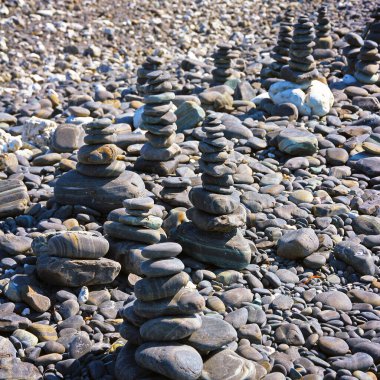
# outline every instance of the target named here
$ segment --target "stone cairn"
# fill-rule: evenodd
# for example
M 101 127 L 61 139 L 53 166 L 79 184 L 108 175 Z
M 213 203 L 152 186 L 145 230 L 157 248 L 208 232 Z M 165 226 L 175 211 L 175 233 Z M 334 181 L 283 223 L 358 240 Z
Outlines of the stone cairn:
M 92 207 L 102 212 L 108 212 L 120 206 L 122 201 L 126 198 L 133 198 L 141 195 L 145 188 L 144 184 L 140 177 L 135 173 L 125 170 L 125 163 L 116 159 L 122 151 L 115 145 L 119 133 L 130 132 L 130 126 L 125 124 L 112 124 L 112 120 L 108 118 L 101 118 L 93 121 L 85 125 L 86 136 L 84 138 L 84 144 L 78 151 L 78 163 L 75 171 L 71 171 L 63 175 L 57 182 L 54 190 L 56 199 L 59 203 L 66 204 L 79 204 Z
M 137 83 L 136 88 L 139 94 L 142 96 L 144 95 L 144 87 L 147 82 L 147 75 L 151 72 L 164 69 L 163 68 L 163 63 L 164 65 L 163 59 L 157 56 L 148 56 L 146 60 L 142 65 L 137 71 Z
M 109 245 L 108 241 L 97 232 L 73 231 L 66 231 L 61 233 L 55 233 L 43 235 L 34 239 L 32 245 L 33 250 L 37 257 L 37 262 L 36 267 L 38 276 L 44 281 L 50 284 L 58 286 L 77 287 L 93 285 L 98 285 L 111 283 L 119 273 L 121 268 L 120 263 L 103 257 L 108 253 Z
M 361 36 L 356 33 L 349 33 L 344 36 L 345 41 L 349 44 L 347 46 L 343 48 L 343 54 L 346 58 L 347 62 L 347 73 L 352 75 L 355 71 L 355 67 L 361 47 L 364 43 L 363 38 L 362 40 Z
M 189 197 L 194 207 L 188 210 L 187 214 L 192 223 L 184 223 L 178 228 L 175 239 L 182 245 L 185 253 L 201 261 L 214 264 L 219 267 L 233 269 L 242 269 L 250 263 L 251 253 L 249 242 L 243 236 L 239 228 L 245 226 L 246 214 L 245 209 L 240 203 L 239 193 L 234 189 L 233 175 L 237 172 L 237 165 L 231 161 L 230 156 L 231 144 L 224 136 L 225 127 L 222 123 L 217 114 L 208 111 L 208 115 L 204 121 L 202 129 L 206 136 L 199 144 L 199 148 L 202 154 L 199 164 L 199 168 L 202 174 L 202 186 L 193 187 L 190 192 Z
M 144 259 L 141 255 L 141 250 L 148 245 L 158 243 L 167 236 L 161 226 L 163 222 L 163 216 L 161 208 L 154 204 L 153 198 L 145 197 L 144 198 L 126 199 L 123 203 L 124 208 L 117 209 L 110 212 L 104 226 L 104 230 L 107 235 L 112 238 L 110 246 L 110 251 L 111 257 L 121 263 L 123 272 L 139 275 L 143 274 L 140 270 L 140 266 Z
M 380 6 L 378 6 L 374 12 L 372 16 L 375 20 L 368 26 L 368 30 L 367 34 L 365 38 L 369 40 L 374 41 L 379 44 L 380 42 Z
M 135 170 L 146 173 L 155 173 L 161 176 L 166 176 L 174 173 L 179 164 L 178 157 L 181 152 L 180 147 L 175 143 L 176 137 L 176 114 L 172 111 L 173 105 L 171 101 L 175 98 L 170 79 L 170 75 L 163 71 L 158 70 L 147 74 L 147 82 L 144 88 L 144 100 L 145 104 L 142 119 L 141 129 L 146 130 L 146 137 L 148 141 L 141 149 L 141 155 L 137 160 L 134 166 Z
M 316 41 L 315 39 L 317 49 L 332 49 L 333 45 L 333 42 L 330 34 L 331 30 L 331 25 L 328 17 L 327 16 L 327 6 L 324 5 L 319 8 L 317 21 L 318 21 L 316 28 Z
M 189 287 L 189 276 L 184 270 L 184 264 L 176 257 L 181 253 L 182 249 L 180 245 L 172 242 L 166 242 L 145 247 L 142 251 L 142 255 L 147 260 L 141 263 L 141 272 L 145 277 L 136 282 L 134 289 L 136 299 L 124 306 L 121 312 L 124 321 L 120 330 L 122 337 L 128 340 L 128 344 L 123 347 L 116 362 L 117 372 L 124 376 L 124 372 L 118 369 L 122 368 L 136 375 L 128 378 L 144 378 L 154 372 L 173 380 L 180 379 L 199 379 L 203 366 L 202 358 L 196 349 L 186 344 L 185 340 L 202 327 L 202 320 L 199 314 L 205 306 L 204 298 L 195 290 Z
M 236 78 L 236 73 L 233 68 L 232 61 L 235 59 L 239 58 L 239 52 L 233 49 L 232 45 L 228 43 L 220 43 L 217 45 L 218 49 L 212 56 L 214 60 L 215 69 L 212 70 L 213 82 L 214 85 L 224 85 L 226 81 Z
M 315 45 L 315 34 L 313 24 L 307 16 L 300 16 L 296 25 L 294 26 L 293 41 L 290 47 L 289 55 L 290 59 L 289 64 L 282 67 L 281 72 L 282 78 L 291 82 L 298 83 L 302 83 L 311 81 L 319 77 L 319 73 L 316 68 L 316 64 L 313 57 L 313 49 Z
M 277 45 L 273 49 L 271 56 L 275 61 L 269 66 L 270 72 L 266 76 L 268 77 L 274 75 L 278 77 L 281 69 L 284 65 L 288 64 L 289 60 L 289 52 L 290 46 L 292 42 L 292 36 L 294 17 L 294 11 L 288 7 L 280 24 L 280 28 L 277 41 Z
M 192 183 L 190 178 L 184 177 L 169 177 L 163 179 L 162 184 L 163 188 L 159 194 L 161 200 L 166 203 L 173 207 L 184 207 L 189 208 L 191 207 L 191 203 L 189 199 L 189 191 L 191 187 Z
M 379 67 L 380 57 L 378 49 L 378 45 L 375 41 L 366 40 L 360 50 L 360 54 L 358 56 L 358 61 L 355 66 L 355 78 L 360 82 L 366 84 L 373 84 L 379 81 Z

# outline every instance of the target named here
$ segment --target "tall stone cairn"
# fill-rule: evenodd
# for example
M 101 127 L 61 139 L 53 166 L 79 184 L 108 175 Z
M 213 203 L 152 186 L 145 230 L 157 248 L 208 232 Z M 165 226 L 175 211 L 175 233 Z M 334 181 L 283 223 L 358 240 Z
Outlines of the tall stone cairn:
M 358 57 L 358 61 L 355 66 L 355 78 L 360 82 L 367 84 L 376 84 L 379 80 L 379 67 L 380 57 L 378 49 L 378 44 L 374 41 L 366 40 L 360 50 Z
M 148 140 L 140 151 L 141 155 L 135 163 L 135 170 L 147 173 L 155 173 L 162 176 L 166 176 L 174 173 L 178 165 L 177 157 L 181 152 L 180 147 L 175 143 L 177 126 L 176 125 L 177 118 L 174 112 L 172 111 L 173 107 L 172 101 L 175 97 L 172 87 L 171 79 L 170 75 L 166 72 L 160 70 L 147 73 L 147 82 L 144 87 L 144 100 L 145 104 L 142 119 L 141 129 L 146 130 L 146 136 Z
M 288 64 L 289 60 L 289 54 L 290 46 L 292 42 L 292 37 L 294 17 L 294 13 L 291 8 L 287 8 L 284 14 L 284 16 L 280 24 L 280 28 L 277 41 L 277 45 L 273 49 L 271 56 L 275 61 L 271 66 L 271 70 L 280 70 L 284 65 Z
M 355 67 L 361 47 L 363 46 L 364 42 L 361 36 L 356 33 L 351 32 L 351 33 L 346 34 L 344 38 L 345 40 L 348 44 L 347 46 L 343 48 L 343 54 L 346 58 L 347 62 L 347 73 L 352 75 L 355 71 Z
M 290 59 L 289 64 L 282 67 L 281 72 L 283 79 L 296 83 L 302 83 L 311 81 L 319 77 L 319 74 L 313 56 L 313 49 L 315 45 L 314 41 L 316 37 L 313 24 L 307 16 L 300 16 L 294 27 L 293 41 L 290 47 L 289 55 Z
M 236 78 L 236 73 L 233 67 L 233 60 L 239 58 L 239 52 L 233 49 L 232 45 L 228 43 L 220 43 L 217 45 L 218 49 L 213 55 L 215 68 L 212 72 L 213 80 L 213 85 L 223 85 L 227 81 Z
M 316 28 L 316 48 L 323 49 L 331 49 L 333 46 L 333 42 L 330 34 L 331 30 L 331 25 L 328 17 L 327 16 L 327 7 L 328 6 L 324 5 L 319 8 L 318 13 L 318 22 Z
M 246 213 L 240 202 L 239 194 L 234 187 L 233 175 L 237 172 L 237 165 L 230 159 L 231 144 L 224 136 L 225 128 L 217 114 L 210 112 L 203 123 L 202 129 L 206 136 L 199 145 L 202 156 L 199 162 L 199 168 L 202 175 L 202 186 L 193 187 L 190 192 L 189 197 L 194 207 L 189 209 L 187 213 L 191 223 L 183 223 L 177 231 L 176 237 L 184 249 L 185 253 L 201 261 L 213 264 L 222 268 L 241 269 L 250 263 L 251 251 L 248 241 L 244 238 L 240 229 L 245 225 Z
M 160 70 L 164 68 L 164 63 L 163 59 L 157 56 L 148 56 L 146 60 L 142 65 L 137 71 L 137 83 L 136 87 L 138 92 L 142 97 L 144 95 L 143 90 L 144 92 L 144 85 L 146 84 L 147 80 L 147 76 L 150 72 Z

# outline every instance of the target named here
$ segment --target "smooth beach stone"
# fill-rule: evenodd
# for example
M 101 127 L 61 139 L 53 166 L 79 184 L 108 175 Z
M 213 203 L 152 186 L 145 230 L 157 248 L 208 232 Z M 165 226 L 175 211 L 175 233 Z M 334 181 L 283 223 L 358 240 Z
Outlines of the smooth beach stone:
M 140 198 L 129 199 L 125 199 L 123 202 L 123 206 L 128 210 L 139 210 L 148 211 L 154 207 L 154 202 L 152 198 L 146 197 L 138 197 Z
M 346 369 L 350 371 L 361 370 L 365 371 L 369 369 L 374 363 L 372 357 L 366 353 L 360 352 L 349 356 L 336 360 L 332 363 L 332 367 L 336 370 L 342 369 Z
M 119 222 L 123 224 L 134 226 L 140 226 L 151 229 L 158 230 L 161 226 L 163 222 L 163 220 L 162 219 L 152 215 L 149 215 L 145 217 L 134 216 L 130 215 L 123 215 L 119 217 Z
M 155 343 L 146 343 L 140 346 L 136 351 L 135 358 L 137 363 L 143 367 L 158 373 L 173 380 L 195 380 L 199 378 L 201 374 L 203 366 L 202 356 L 193 348 L 189 346 L 177 343 Z
M 202 316 L 202 326 L 197 330 L 189 337 L 187 342 L 192 346 L 199 351 L 204 352 L 213 351 L 221 348 L 237 339 L 237 333 L 235 329 L 227 322 L 221 319 L 212 317 Z
M 28 328 L 28 329 L 31 333 L 37 337 L 39 342 L 52 341 L 57 341 L 58 339 L 56 328 L 54 326 L 38 323 L 32 323 Z
M 148 259 L 163 259 L 177 256 L 182 252 L 182 248 L 180 244 L 172 242 L 166 242 L 162 243 L 154 244 L 144 247 L 142 251 L 142 256 Z
M 319 338 L 318 345 L 322 352 L 328 356 L 341 356 L 347 354 L 350 349 L 348 344 L 342 339 L 334 337 L 328 336 L 324 336 Z
M 98 235 L 88 232 L 79 232 L 69 231 L 63 233 L 57 234 L 50 238 L 47 243 L 47 251 L 49 255 L 53 256 L 70 258 L 81 259 L 96 259 L 105 256 L 109 248 L 109 244 L 106 239 Z
M 140 151 L 140 154 L 142 158 L 148 161 L 167 161 L 174 158 L 177 155 L 181 152 L 181 148 L 176 144 L 172 144 L 170 147 L 166 148 L 157 148 L 153 146 L 148 142 L 149 143 L 144 144 L 144 145 Z
M 240 201 L 239 195 L 236 191 L 230 195 L 217 194 L 206 191 L 202 186 L 192 188 L 189 194 L 189 198 L 192 203 L 196 208 L 208 213 L 212 214 L 219 215 L 229 214 L 233 212 L 239 207 Z
M 190 315 L 201 312 L 205 305 L 204 299 L 198 292 L 184 288 L 182 288 L 172 297 L 162 299 L 155 301 L 145 302 L 138 299 L 135 301 L 134 310 L 136 314 L 142 317 L 151 319 L 162 316 L 185 315 Z
M 154 260 L 150 259 L 145 261 L 141 264 L 141 272 L 146 276 L 151 278 L 154 277 L 168 276 L 176 274 L 182 271 L 185 267 L 181 260 L 174 258 L 168 258 L 168 259 Z
M 82 146 L 85 133 L 83 128 L 79 125 L 67 124 L 62 124 L 57 126 L 53 133 L 51 137 L 50 144 L 50 148 L 54 151 L 59 153 L 72 152 Z
M 111 236 L 123 240 L 129 240 L 142 242 L 148 244 L 153 244 L 157 243 L 166 236 L 164 231 L 161 229 L 156 230 L 143 228 L 127 225 L 120 223 L 107 221 L 104 225 L 104 231 Z
M 39 380 L 42 378 L 41 374 L 37 367 L 31 363 L 26 362 L 22 362 L 19 358 L 9 358 L 7 361 L 5 357 L 2 361 L 0 368 L 0 379 L 18 379 Z
M 345 293 L 339 291 L 335 291 L 331 290 L 332 291 L 323 292 L 316 295 L 313 301 L 316 302 L 320 302 L 324 305 L 330 306 L 335 308 L 337 310 L 344 311 L 348 311 L 352 310 L 352 305 L 351 301 Z
M 195 316 L 161 317 L 152 319 L 141 325 L 140 330 L 141 337 L 146 341 L 172 341 L 184 339 L 199 329 L 202 325 L 202 320 L 200 316 L 194 315 Z
M 164 161 L 152 161 L 146 160 L 141 157 L 138 158 L 135 163 L 134 168 L 135 171 L 146 173 L 153 173 L 163 177 L 174 174 L 179 164 L 179 155 L 170 160 Z
M 52 285 L 59 286 L 77 287 L 84 286 L 106 284 L 111 283 L 119 273 L 121 269 L 120 264 L 112 260 L 102 258 L 95 260 L 76 260 L 44 255 L 37 258 L 37 273 L 40 279 Z
M 30 201 L 27 188 L 22 181 L 14 179 L 15 180 L 0 180 L 0 217 L 3 218 L 20 215 L 26 210 L 28 206 Z
M 84 164 L 79 162 L 76 166 L 76 171 L 81 174 L 86 176 L 103 178 L 116 177 L 120 176 L 125 170 L 126 166 L 124 162 L 120 161 L 114 161 L 109 164 L 105 165 L 90 165 Z
M 279 239 L 278 244 L 278 248 L 277 252 L 278 256 L 293 260 L 305 258 L 317 250 L 319 246 L 319 241 L 317 236 L 313 230 L 309 228 L 303 228 L 301 229 L 287 232 Z
M 147 278 L 140 279 L 135 285 L 134 291 L 137 298 L 142 301 L 152 301 L 173 296 L 182 288 L 189 282 L 189 276 L 186 272 L 181 272 L 175 275 L 163 277 Z
M 312 155 L 317 151 L 318 147 L 318 141 L 316 137 L 311 133 L 305 130 L 288 128 L 284 130 L 277 136 L 278 146 L 281 151 L 290 155 L 297 156 Z
M 243 227 L 246 222 L 246 213 L 245 208 L 240 204 L 237 209 L 233 212 L 229 214 L 215 216 L 202 211 L 195 208 L 192 208 L 187 211 L 187 215 L 196 226 L 198 228 L 204 231 L 227 232 L 238 227 Z
M 243 269 L 251 262 L 251 248 L 249 243 L 243 236 L 239 229 L 228 232 L 206 232 L 199 229 L 192 224 L 185 222 L 178 227 L 173 237 L 178 243 L 182 245 L 184 253 L 202 262 L 209 263 L 221 268 L 236 269 L 236 270 Z
M 207 380 L 243 380 L 256 379 L 256 368 L 254 362 L 246 359 L 240 356 L 235 352 L 229 349 L 220 351 L 205 361 L 202 372 L 202 379 Z
M 118 150 L 117 146 L 112 144 L 99 144 L 95 145 L 83 145 L 78 151 L 78 161 L 83 164 L 96 165 L 100 165 L 109 164 L 117 159 Z
M 134 198 L 141 197 L 145 192 L 145 187 L 144 183 L 138 174 L 130 171 L 126 171 L 118 177 L 114 178 L 93 178 L 79 174 L 75 171 L 71 171 L 61 176 L 58 180 L 54 188 L 54 193 L 56 201 L 62 204 L 77 205 L 81 205 L 89 207 L 99 211 L 103 213 L 107 213 L 114 209 L 122 207 L 122 201 L 127 198 Z

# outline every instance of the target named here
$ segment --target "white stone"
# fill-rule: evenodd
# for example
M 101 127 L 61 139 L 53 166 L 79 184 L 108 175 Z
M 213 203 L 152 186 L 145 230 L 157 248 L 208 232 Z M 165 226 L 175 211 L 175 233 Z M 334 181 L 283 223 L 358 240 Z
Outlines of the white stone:
M 87 287 L 85 286 L 84 285 L 81 289 L 77 298 L 79 303 L 81 304 L 86 303 L 89 297 L 89 291 Z
M 310 115 L 325 116 L 331 109 L 333 105 L 334 101 L 334 97 L 331 91 L 327 85 L 319 81 L 315 80 L 311 82 L 311 85 L 307 91 L 305 102 L 310 108 L 311 112 Z
M 299 84 L 288 81 L 280 81 L 275 83 L 270 86 L 269 91 L 270 98 L 273 98 L 277 94 L 286 90 L 297 89 L 305 89 L 309 87 L 310 84 L 311 83 L 307 82 L 303 84 Z
M 259 95 L 258 95 L 251 99 L 251 103 L 252 102 L 257 106 L 259 106 L 264 99 L 270 99 L 270 96 L 268 92 L 264 92 Z
M 41 119 L 33 116 L 25 122 L 22 135 L 22 140 L 27 143 L 44 150 L 48 149 L 49 144 L 51 136 L 57 127 L 57 125 L 54 121 L 45 119 Z

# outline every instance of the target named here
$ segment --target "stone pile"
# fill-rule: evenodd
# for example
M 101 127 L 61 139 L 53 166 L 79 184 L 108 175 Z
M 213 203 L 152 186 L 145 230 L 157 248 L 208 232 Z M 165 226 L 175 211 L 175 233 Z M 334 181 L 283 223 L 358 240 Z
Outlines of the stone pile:
M 202 327 L 202 320 L 199 314 L 205 306 L 204 298 L 195 290 L 188 286 L 190 279 L 181 260 L 176 257 L 180 254 L 182 249 L 179 244 L 169 242 L 146 246 L 141 253 L 146 260 L 141 265 L 141 272 L 145 277 L 136 282 L 134 289 L 136 299 L 126 305 L 121 311 L 124 321 L 120 329 L 121 335 L 129 342 L 121 351 L 116 362 L 117 378 L 122 379 L 126 375 L 119 368 L 121 367 L 130 372 L 138 371 L 140 378 L 157 373 L 170 379 L 198 379 L 202 373 L 203 363 L 202 358 L 196 349 L 187 344 L 185 340 Z
M 112 257 L 121 263 L 123 272 L 141 275 L 140 269 L 140 265 L 144 259 L 141 255 L 141 250 L 148 245 L 157 243 L 166 238 L 165 232 L 161 227 L 163 220 L 162 210 L 154 204 L 153 198 L 145 197 L 146 198 L 127 199 L 123 201 L 124 208 L 113 210 L 108 216 L 108 220 L 104 225 L 104 230 L 107 235 L 112 238 L 110 252 Z
M 137 83 L 136 87 L 139 94 L 143 96 L 144 94 L 144 85 L 146 84 L 147 80 L 147 76 L 150 72 L 160 70 L 164 69 L 163 68 L 164 61 L 160 57 L 156 56 L 148 56 L 146 60 L 142 65 L 137 71 Z
M 331 25 L 329 19 L 327 15 L 327 7 L 328 6 L 324 5 L 319 8 L 318 13 L 318 22 L 316 26 L 316 49 L 332 49 L 333 45 L 332 38 L 330 34 L 331 30 Z
M 141 155 L 137 160 L 134 166 L 135 170 L 146 173 L 155 173 L 162 176 L 173 174 L 178 166 L 178 157 L 181 152 L 180 147 L 175 143 L 176 139 L 176 132 L 177 128 L 176 123 L 177 118 L 173 110 L 173 106 L 172 101 L 175 97 L 170 79 L 170 75 L 163 71 L 158 70 L 147 74 L 147 82 L 144 88 L 144 100 L 145 104 L 142 119 L 141 129 L 146 130 L 146 137 L 148 141 L 141 150 Z
M 119 273 L 121 268 L 119 263 L 103 257 L 107 254 L 109 247 L 108 241 L 97 232 L 71 231 L 64 231 L 66 232 L 46 234 L 34 239 L 32 244 L 32 248 L 37 258 L 36 268 L 39 278 L 45 282 L 55 286 L 78 287 L 84 286 L 109 284 L 114 280 Z
M 289 52 L 290 46 L 292 42 L 292 37 L 294 17 L 294 12 L 291 8 L 287 8 L 284 14 L 284 16 L 280 24 L 280 28 L 277 41 L 277 45 L 273 49 L 271 56 L 275 61 L 269 66 L 269 70 L 261 73 L 266 77 L 270 77 L 273 76 L 278 77 L 280 76 L 281 68 L 289 62 Z
M 366 39 L 373 41 L 374 41 L 379 44 L 380 42 L 380 6 L 378 6 L 373 13 L 372 17 L 374 18 L 373 22 L 368 26 L 368 32 L 366 36 Z
M 220 43 L 217 45 L 218 49 L 212 56 L 214 60 L 215 69 L 212 71 L 213 83 L 215 85 L 224 85 L 226 81 L 236 78 L 236 74 L 233 68 L 233 60 L 239 58 L 239 54 L 238 51 L 234 50 L 232 45 L 228 43 Z
M 118 133 L 123 133 L 123 128 L 127 128 L 126 132 L 130 131 L 129 125 L 121 124 L 115 124 L 114 126 L 109 118 L 101 118 L 93 121 L 85 125 L 86 136 L 84 138 L 85 145 L 80 148 L 78 152 L 78 162 L 76 169 L 65 174 L 58 180 L 54 189 L 56 201 L 65 204 L 79 204 L 91 207 L 103 212 L 108 212 L 121 205 L 122 200 L 142 195 L 144 191 L 144 184 L 140 177 L 135 173 L 131 172 L 125 170 L 125 163 L 116 159 L 121 151 L 116 145 Z
M 343 48 L 343 54 L 346 58 L 347 62 L 347 73 L 352 75 L 355 71 L 355 67 L 358 57 L 361 48 L 364 43 L 364 42 L 361 36 L 356 33 L 348 33 L 344 38 L 348 45 Z
M 319 74 L 316 68 L 316 65 L 313 56 L 313 49 L 315 45 L 315 37 L 314 25 L 307 16 L 300 16 L 298 22 L 294 25 L 293 40 L 290 47 L 289 56 L 290 57 L 289 64 L 282 67 L 281 72 L 282 78 L 289 81 L 297 83 L 304 83 L 318 78 Z
M 379 69 L 380 57 L 378 49 L 378 45 L 375 41 L 366 40 L 360 50 L 358 57 L 358 61 L 355 66 L 355 78 L 360 82 L 366 84 L 376 84 L 379 80 Z
M 201 128 L 207 137 L 198 145 L 202 155 L 198 165 L 202 175 L 202 185 L 194 187 L 190 190 L 189 198 L 194 207 L 188 210 L 188 216 L 192 223 L 182 223 L 177 232 L 176 237 L 182 246 L 185 253 L 201 261 L 214 264 L 219 267 L 225 268 L 242 269 L 250 263 L 251 255 L 251 248 L 248 242 L 243 236 L 240 228 L 244 227 L 246 215 L 244 207 L 240 203 L 239 194 L 234 188 L 233 176 L 237 170 L 237 165 L 230 160 L 231 143 L 224 137 L 225 128 L 217 114 L 209 112 Z
M 188 208 L 191 207 L 191 203 L 189 199 L 189 192 L 192 184 L 190 179 L 185 177 L 167 177 L 162 182 L 163 189 L 159 193 L 161 200 L 173 207 L 184 207 Z

